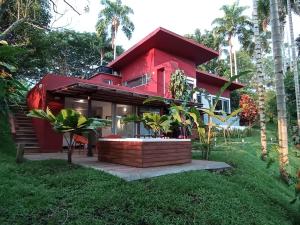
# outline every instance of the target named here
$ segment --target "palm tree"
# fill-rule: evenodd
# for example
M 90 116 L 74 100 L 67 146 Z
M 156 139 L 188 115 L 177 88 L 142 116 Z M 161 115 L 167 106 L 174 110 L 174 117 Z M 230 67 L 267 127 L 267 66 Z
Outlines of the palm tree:
M 295 88 L 296 102 L 297 120 L 298 129 L 300 130 L 300 99 L 299 80 L 298 69 L 297 62 L 296 49 L 294 35 L 293 24 L 291 10 L 291 1 L 289 0 L 287 0 L 287 8 L 289 23 L 290 39 L 291 43 L 292 57 L 292 68 L 294 75 L 294 82 Z M 300 1 L 299 4 L 300 6 Z
M 278 117 L 278 130 L 279 144 L 278 148 L 279 152 L 279 156 L 280 174 L 285 180 L 288 176 L 286 168 L 289 162 L 288 155 L 288 142 L 287 129 L 286 108 L 285 93 L 283 68 L 282 45 L 282 40 L 281 27 L 279 18 L 278 7 L 278 0 L 270 0 L 270 16 L 272 36 L 273 52 L 274 64 L 276 80 L 276 97 Z
M 253 18 L 254 28 L 255 46 L 255 50 L 254 55 L 256 63 L 255 62 L 256 67 L 256 71 L 258 83 L 258 92 L 259 100 L 258 98 L 259 112 L 260 127 L 261 137 L 261 157 L 264 161 L 266 159 L 267 151 L 267 142 L 266 131 L 265 110 L 265 93 L 263 83 L 264 85 L 264 76 L 262 68 L 262 60 L 261 53 L 262 55 L 261 41 L 259 29 L 258 17 L 258 13 L 257 0 L 253 0 Z
M 100 13 L 97 25 L 97 30 L 99 35 L 101 35 L 100 31 L 109 30 L 111 35 L 111 41 L 112 47 L 114 51 L 114 60 L 116 57 L 116 41 L 117 35 L 120 27 L 120 25 L 122 30 L 128 39 L 130 39 L 134 30 L 134 25 L 130 19 L 128 14 L 134 14 L 133 10 L 129 7 L 125 5 L 122 5 L 122 4 L 121 0 L 116 0 L 115 2 L 108 0 L 102 0 L 101 2 L 104 7 L 104 8 Z
M 237 75 L 236 60 L 235 55 L 233 51 L 234 46 L 233 45 L 233 40 L 237 37 L 241 44 L 242 44 L 243 48 L 247 49 L 251 42 L 252 30 L 251 31 L 252 24 L 247 16 L 243 15 L 244 11 L 249 7 L 245 7 L 239 6 L 239 2 L 236 2 L 232 5 L 225 5 L 220 8 L 224 13 L 224 17 L 220 18 L 216 18 L 211 24 L 216 26 L 214 28 L 214 33 L 218 36 L 223 40 L 223 44 L 227 43 L 230 48 L 229 55 L 230 59 L 231 77 L 233 74 L 233 66 L 232 59 L 234 59 L 235 69 L 235 75 Z

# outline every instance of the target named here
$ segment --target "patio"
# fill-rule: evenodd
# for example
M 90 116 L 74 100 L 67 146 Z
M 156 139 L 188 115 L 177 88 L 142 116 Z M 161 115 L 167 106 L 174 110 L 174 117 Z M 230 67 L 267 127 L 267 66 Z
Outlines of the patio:
M 175 165 L 164 166 L 145 168 L 140 168 L 122 165 L 98 161 L 98 156 L 88 157 L 83 153 L 77 153 L 77 152 L 73 154 L 73 163 L 80 165 L 84 167 L 91 168 L 105 172 L 118 177 L 127 181 L 131 181 L 138 180 L 160 176 L 170 174 L 180 173 L 184 172 L 202 170 L 219 170 L 230 169 L 231 167 L 227 164 L 223 162 L 210 161 L 200 160 L 194 160 L 190 163 Z M 33 153 L 31 154 L 26 154 L 25 158 L 29 160 L 43 160 L 56 159 L 67 160 L 67 153 Z

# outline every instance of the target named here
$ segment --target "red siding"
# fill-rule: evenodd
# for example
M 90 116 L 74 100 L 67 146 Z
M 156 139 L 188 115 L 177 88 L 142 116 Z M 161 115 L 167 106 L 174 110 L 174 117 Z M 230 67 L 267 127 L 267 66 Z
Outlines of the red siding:
M 212 84 L 201 82 L 201 80 L 197 80 L 197 87 L 202 88 L 208 91 L 210 94 L 215 95 L 216 95 L 221 88 L 223 86 L 215 86 L 215 85 L 211 83 Z M 229 98 L 230 96 L 230 90 L 226 89 L 222 95 L 222 97 L 224 97 Z
M 195 78 L 196 76 L 196 67 L 195 63 L 189 60 L 181 58 L 181 57 L 169 54 L 169 53 L 162 51 L 158 49 L 155 49 L 154 65 L 157 66 L 158 66 L 161 64 L 172 61 L 177 63 L 178 69 L 184 70 L 185 74 L 190 77 Z
M 121 85 L 122 81 L 121 82 L 122 78 L 114 75 L 106 74 L 97 74 L 95 75 L 91 78 L 88 80 L 96 82 L 94 83 L 96 84 L 101 84 L 105 83 L 105 80 L 111 80 L 113 83 L 113 85 Z

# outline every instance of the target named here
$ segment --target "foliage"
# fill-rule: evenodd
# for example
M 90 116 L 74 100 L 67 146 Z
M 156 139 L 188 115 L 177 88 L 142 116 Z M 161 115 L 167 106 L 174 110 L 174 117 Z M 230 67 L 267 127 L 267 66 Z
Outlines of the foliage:
M 72 109 L 62 109 L 56 116 L 52 113 L 48 107 L 47 107 L 46 111 L 39 109 L 35 109 L 30 111 L 26 116 L 42 119 L 48 121 L 56 132 L 63 133 L 70 132 L 70 141 L 68 143 L 68 162 L 71 163 L 72 161 L 73 142 L 73 134 L 79 134 L 89 131 L 93 131 L 97 133 L 97 128 L 105 127 L 110 125 L 111 121 L 105 119 L 91 118 L 87 118 L 78 112 Z
M 222 40 L 222 44 L 223 46 L 227 45 L 232 46 L 232 38 L 237 37 L 243 48 L 244 49 L 248 49 L 250 45 L 251 41 L 251 37 L 253 34 L 252 29 L 252 24 L 250 20 L 247 16 L 243 15 L 247 7 L 239 6 L 239 2 L 236 2 L 232 5 L 223 5 L 220 10 L 224 11 L 224 16 L 220 18 L 216 18 L 212 23 L 214 26 L 214 33 L 218 38 Z
M 131 20 L 130 21 L 129 15 L 134 13 L 132 9 L 126 5 L 123 5 L 121 0 L 112 1 L 108 0 L 102 0 L 101 3 L 104 7 L 105 8 L 100 11 L 99 18 L 96 27 L 97 33 L 100 35 L 108 33 L 110 33 L 110 36 L 112 47 L 114 50 L 114 60 L 116 57 L 116 40 L 118 31 L 120 26 L 123 32 L 128 39 L 130 39 L 134 30 L 134 25 Z
M 154 132 L 154 136 L 155 138 L 160 134 L 165 134 L 165 135 L 171 132 L 170 128 L 172 122 L 169 116 L 165 115 L 160 115 L 156 113 L 143 113 L 143 115 L 141 117 L 134 114 L 125 116 L 122 121 L 123 123 L 136 122 L 142 122 L 146 128 L 147 128 L 153 131 Z
M 27 88 L 18 80 L 13 77 L 11 73 L 16 72 L 16 68 L 8 63 L 4 61 L 1 61 L 4 58 L 0 58 L 0 110 L 0 114 L 6 114 L 10 107 L 15 106 L 16 106 L 23 101 L 24 101 L 24 97 L 27 90 Z M 8 46 L 10 46 L 6 43 L 8 42 L 2 41 L 0 46 L 0 50 Z
M 268 121 L 272 123 L 276 120 L 277 116 L 277 112 L 276 97 L 276 93 L 272 90 L 270 90 L 266 92 L 266 97 L 265 101 L 266 107 L 266 114 Z
M 172 97 L 172 98 L 181 100 L 185 100 L 185 99 L 189 100 L 191 96 L 190 94 L 191 90 L 190 86 L 189 86 L 187 81 L 186 76 L 183 70 L 181 70 L 177 69 L 176 71 L 171 74 L 171 78 L 169 87 Z
M 255 102 L 249 95 L 243 94 L 240 99 L 240 106 L 242 110 L 240 114 L 241 119 L 247 123 L 251 127 L 256 120 L 258 115 L 258 109 L 256 104 L 255 103 Z
M 43 32 L 47 29 L 51 19 L 51 15 L 49 1 L 45 0 L 4 0 L 0 2 L 0 39 L 5 39 L 14 44 L 25 43 L 32 38 L 32 34 L 36 31 Z
M 295 88 L 294 83 L 294 79 L 293 74 L 291 71 L 287 71 L 285 75 L 284 81 L 286 98 L 287 112 L 288 122 L 289 120 L 290 124 L 296 123 L 295 121 L 297 120 L 296 103 Z M 300 75 L 299 77 L 299 82 L 300 80 Z
M 293 126 L 292 129 L 292 140 L 294 145 L 300 145 L 300 131 L 298 127 L 299 126 Z
M 300 200 L 300 168 L 297 173 L 297 175 L 295 185 L 295 198 L 290 202 L 293 203 L 294 203 L 298 200 L 296 199 Z
M 205 32 L 201 33 L 200 29 L 196 29 L 194 33 L 192 34 L 185 35 L 186 37 L 206 46 L 213 49 L 217 51 L 219 51 L 220 44 L 221 40 L 217 37 L 214 35 L 212 31 L 205 30 L 203 31 Z M 222 76 L 229 77 L 230 73 L 227 59 L 221 59 L 221 57 L 210 60 L 210 61 L 200 65 L 198 65 L 198 69 Z

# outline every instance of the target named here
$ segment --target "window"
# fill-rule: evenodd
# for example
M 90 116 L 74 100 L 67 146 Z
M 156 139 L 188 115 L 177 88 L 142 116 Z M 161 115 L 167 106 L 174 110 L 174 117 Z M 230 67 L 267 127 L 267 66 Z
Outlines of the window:
M 223 100 L 223 111 L 227 113 L 231 113 L 229 111 L 229 100 Z
M 217 103 L 217 105 L 216 102 L 216 98 L 214 96 L 213 100 L 213 104 L 214 106 L 216 104 L 216 106 L 215 109 L 217 111 L 221 111 L 222 109 L 222 99 L 219 99 Z
M 202 95 L 201 94 L 197 94 L 197 102 L 200 104 L 202 104 Z
M 149 80 L 149 78 L 148 74 L 145 74 L 139 77 L 125 82 L 124 85 L 128 87 L 135 87 L 147 84 Z

